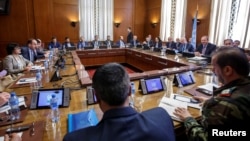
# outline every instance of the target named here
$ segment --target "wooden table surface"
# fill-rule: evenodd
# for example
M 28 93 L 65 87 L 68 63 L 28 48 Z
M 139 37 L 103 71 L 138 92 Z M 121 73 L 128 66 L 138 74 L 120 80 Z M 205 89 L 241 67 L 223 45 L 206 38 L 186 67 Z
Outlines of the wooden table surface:
M 60 108 L 60 120 L 56 128 L 53 130 L 48 126 L 50 122 L 49 121 L 48 116 L 50 109 L 29 110 L 24 122 L 15 125 L 13 126 L 17 126 L 26 124 L 30 124 L 37 121 L 45 121 L 43 137 L 42 141 L 61 141 L 67 132 L 67 115 L 70 113 L 76 113 L 87 110 L 93 108 L 95 109 L 99 119 L 101 119 L 103 114 L 98 105 L 98 104 L 88 106 L 86 100 L 86 88 L 82 88 L 79 82 L 80 82 L 78 77 L 76 74 L 77 71 L 75 66 L 73 63 L 75 56 L 72 60 L 72 55 L 67 55 L 66 60 L 66 65 L 65 69 L 61 70 L 62 80 L 54 82 L 49 82 L 51 76 L 54 72 L 53 66 L 49 71 L 43 71 L 43 88 L 57 88 L 63 86 L 72 88 L 70 106 L 67 108 Z M 144 111 L 158 106 L 160 100 L 164 95 L 164 91 L 152 94 L 146 95 L 142 95 L 138 88 L 139 80 L 134 81 L 136 88 L 136 92 L 134 100 L 135 105 L 138 112 Z M 194 72 L 194 75 L 196 80 L 195 84 L 180 88 L 173 86 L 173 92 L 175 93 L 188 95 L 183 91 L 192 88 L 202 84 L 212 82 L 212 76 Z M 31 96 L 31 88 L 28 86 L 26 87 L 11 89 L 5 89 L 9 92 L 14 91 L 19 95 Z M 194 117 L 199 118 L 201 112 L 197 109 L 189 108 L 189 110 Z M 184 126 L 179 122 L 173 121 L 176 129 L 177 130 Z M 11 126 L 5 126 L 0 128 L 1 129 L 5 129 Z M 186 62 L 184 58 L 180 62 L 184 63 Z M 35 76 L 35 73 L 30 73 L 31 76 Z M 79 63 L 75 65 L 79 66 Z

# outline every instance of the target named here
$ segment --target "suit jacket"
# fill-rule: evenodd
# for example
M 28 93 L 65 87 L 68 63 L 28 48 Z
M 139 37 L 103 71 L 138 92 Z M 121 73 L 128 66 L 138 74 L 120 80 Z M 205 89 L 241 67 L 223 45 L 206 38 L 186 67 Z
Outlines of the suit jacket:
M 216 49 L 216 45 L 209 43 L 208 42 L 205 52 L 205 54 L 203 55 L 207 56 L 211 56 L 211 53 L 215 51 Z M 201 43 L 196 49 L 196 51 L 202 54 L 203 46 Z
M 88 46 L 88 43 L 84 41 L 79 41 L 77 44 L 77 48 L 80 49 L 86 47 L 84 46 Z
M 67 42 L 64 42 L 63 45 L 63 47 L 68 48 L 69 47 Z M 71 47 L 74 46 L 75 46 L 74 43 L 71 42 L 69 43 Z
M 48 49 L 56 48 L 61 49 L 61 44 L 58 42 L 57 41 L 55 45 L 53 42 L 50 42 L 48 46 L 50 48 Z
M 122 47 L 121 44 L 122 46 L 121 42 L 123 42 L 125 48 L 126 44 L 124 41 L 123 41 L 120 40 L 116 42 L 116 45 L 120 47 Z
M 175 49 L 177 49 L 178 50 L 181 45 L 181 43 L 179 42 L 175 42 Z
M 162 42 L 160 40 L 158 43 L 158 47 L 155 45 L 157 45 L 155 41 L 154 44 L 154 51 L 158 51 L 157 52 L 161 51 L 162 47 Z
M 131 40 L 133 40 L 133 33 L 131 32 L 129 32 L 127 36 L 127 43 L 130 43 Z
M 84 138 L 84 141 L 143 141 L 175 141 L 175 135 L 174 130 L 173 121 L 166 111 L 159 107 L 141 113 L 137 113 L 133 108 L 129 107 L 125 107 L 123 108 L 119 108 L 110 110 L 104 113 L 102 120 L 95 126 L 93 126 L 82 129 L 69 133 L 65 135 L 63 141 L 82 141 Z
M 143 44 L 143 48 L 146 49 L 151 49 L 149 48 L 154 46 L 154 43 L 151 39 L 148 43 L 146 40 L 146 44 Z
M 9 55 L 5 57 L 3 61 L 4 70 L 5 69 L 9 72 L 7 73 L 14 74 L 15 74 L 23 72 L 24 68 L 25 67 L 29 64 L 31 64 L 33 63 L 23 57 L 22 55 L 19 55 L 20 62 L 19 62 L 15 59 L 13 55 Z
M 110 41 L 110 46 L 114 45 L 113 44 L 113 41 L 111 40 L 107 40 L 104 42 L 105 46 L 106 44 L 107 46 Z
M 40 59 L 45 57 L 43 52 L 36 50 L 36 52 L 32 50 L 28 47 L 22 47 L 21 49 L 21 53 L 24 58 L 32 62 L 38 60 L 36 59 Z M 32 60 L 32 56 L 31 58 L 30 54 L 31 56 L 30 51 L 34 52 L 33 53 L 33 59 L 35 60 Z
M 178 50 L 180 53 L 185 52 L 194 52 L 194 48 L 192 44 L 188 43 L 186 43 L 186 49 L 185 47 L 185 50 L 183 45 L 185 45 L 185 44 L 181 44 Z
M 95 47 L 95 43 L 96 41 L 94 39 L 91 43 L 93 47 Z M 97 44 L 98 47 L 101 46 L 101 41 L 97 41 Z
M 166 44 L 167 48 L 176 49 L 177 49 L 176 44 L 176 43 L 172 41 L 173 42 L 167 42 Z M 171 44 L 170 45 L 170 43 L 171 43 Z
M 137 40 L 134 41 L 133 38 L 130 42 L 130 47 L 137 47 L 135 46 L 140 45 L 140 42 Z

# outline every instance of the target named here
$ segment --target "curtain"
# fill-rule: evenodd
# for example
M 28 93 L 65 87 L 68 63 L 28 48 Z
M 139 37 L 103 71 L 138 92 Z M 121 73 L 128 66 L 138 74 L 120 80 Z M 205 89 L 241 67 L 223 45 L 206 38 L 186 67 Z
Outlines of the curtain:
M 223 43 L 224 39 L 228 38 L 228 32 L 230 16 L 231 6 L 232 0 L 212 0 L 210 18 L 209 35 L 209 41 L 213 43 L 220 46 L 224 44 Z
M 236 22 L 234 26 L 233 31 L 232 39 L 237 40 L 239 40 L 241 43 L 240 47 L 241 46 L 243 48 L 250 48 L 250 16 L 250 1 L 248 0 L 242 0 L 240 1 L 238 6 L 239 6 L 238 10 L 239 10 L 237 15 L 237 19 L 235 19 L 235 23 Z
M 187 7 L 187 3 L 186 0 L 162 0 L 161 11 L 161 18 L 160 35 L 161 39 L 166 40 L 167 40 L 168 37 L 173 37 L 173 39 L 179 37 L 177 38 L 184 37 L 185 35 L 186 16 Z M 172 27 L 171 23 L 172 21 L 173 25 Z M 173 28 L 172 30 L 170 29 Z
M 101 40 L 105 40 L 108 34 L 112 37 L 111 38 L 113 37 L 113 8 L 114 10 L 113 4 L 113 0 L 79 0 L 79 8 L 80 36 L 84 36 L 85 40 L 89 41 L 93 40 L 95 35 L 99 35 L 99 39 Z
M 186 37 L 185 36 L 185 31 L 186 21 L 187 5 L 187 1 L 185 0 L 176 0 L 176 10 L 175 23 L 174 30 L 175 28 L 174 32 L 175 30 L 174 34 L 174 38 Z
M 171 35 L 171 8 L 172 3 L 171 1 L 173 0 L 162 0 L 161 11 L 161 17 L 160 36 L 163 41 L 166 41 L 168 37 L 172 36 Z

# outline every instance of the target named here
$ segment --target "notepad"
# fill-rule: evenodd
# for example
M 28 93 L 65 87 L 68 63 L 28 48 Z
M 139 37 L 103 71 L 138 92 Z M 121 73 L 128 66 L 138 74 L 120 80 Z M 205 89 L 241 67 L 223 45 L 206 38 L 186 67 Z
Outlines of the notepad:
M 29 78 L 23 78 L 19 79 L 19 81 L 15 84 L 27 84 L 35 82 L 37 82 L 36 77 L 31 77 Z
M 187 109 L 187 104 L 186 102 L 182 102 L 177 100 L 171 99 L 173 98 L 163 97 L 160 102 L 159 107 L 161 107 L 167 111 L 170 116 L 171 116 L 173 120 L 179 121 L 183 121 L 181 120 L 176 116 L 173 114 L 176 108 L 178 107 Z
M 98 122 L 98 119 L 96 113 L 94 109 L 92 109 L 90 110 L 81 112 L 73 114 L 68 114 L 68 132 L 70 132 L 84 128 L 91 126 L 95 126 Z

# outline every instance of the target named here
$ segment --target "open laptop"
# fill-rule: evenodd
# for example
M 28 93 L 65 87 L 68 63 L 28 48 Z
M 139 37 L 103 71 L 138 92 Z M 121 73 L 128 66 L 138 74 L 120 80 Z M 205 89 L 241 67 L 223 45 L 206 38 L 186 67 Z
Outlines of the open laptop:
M 121 48 L 117 45 L 113 45 L 112 48 Z
M 185 57 L 195 57 L 195 54 L 192 52 L 182 52 L 182 56 Z
M 70 46 L 72 47 L 67 47 L 66 49 L 67 51 L 76 50 L 76 46 Z
M 175 50 L 167 49 L 166 52 L 168 54 L 173 55 L 177 54 L 177 51 Z
M 92 46 L 85 46 L 84 49 L 89 50 L 90 49 L 94 49 L 94 47 Z
M 99 49 L 107 49 L 107 46 L 99 46 Z

